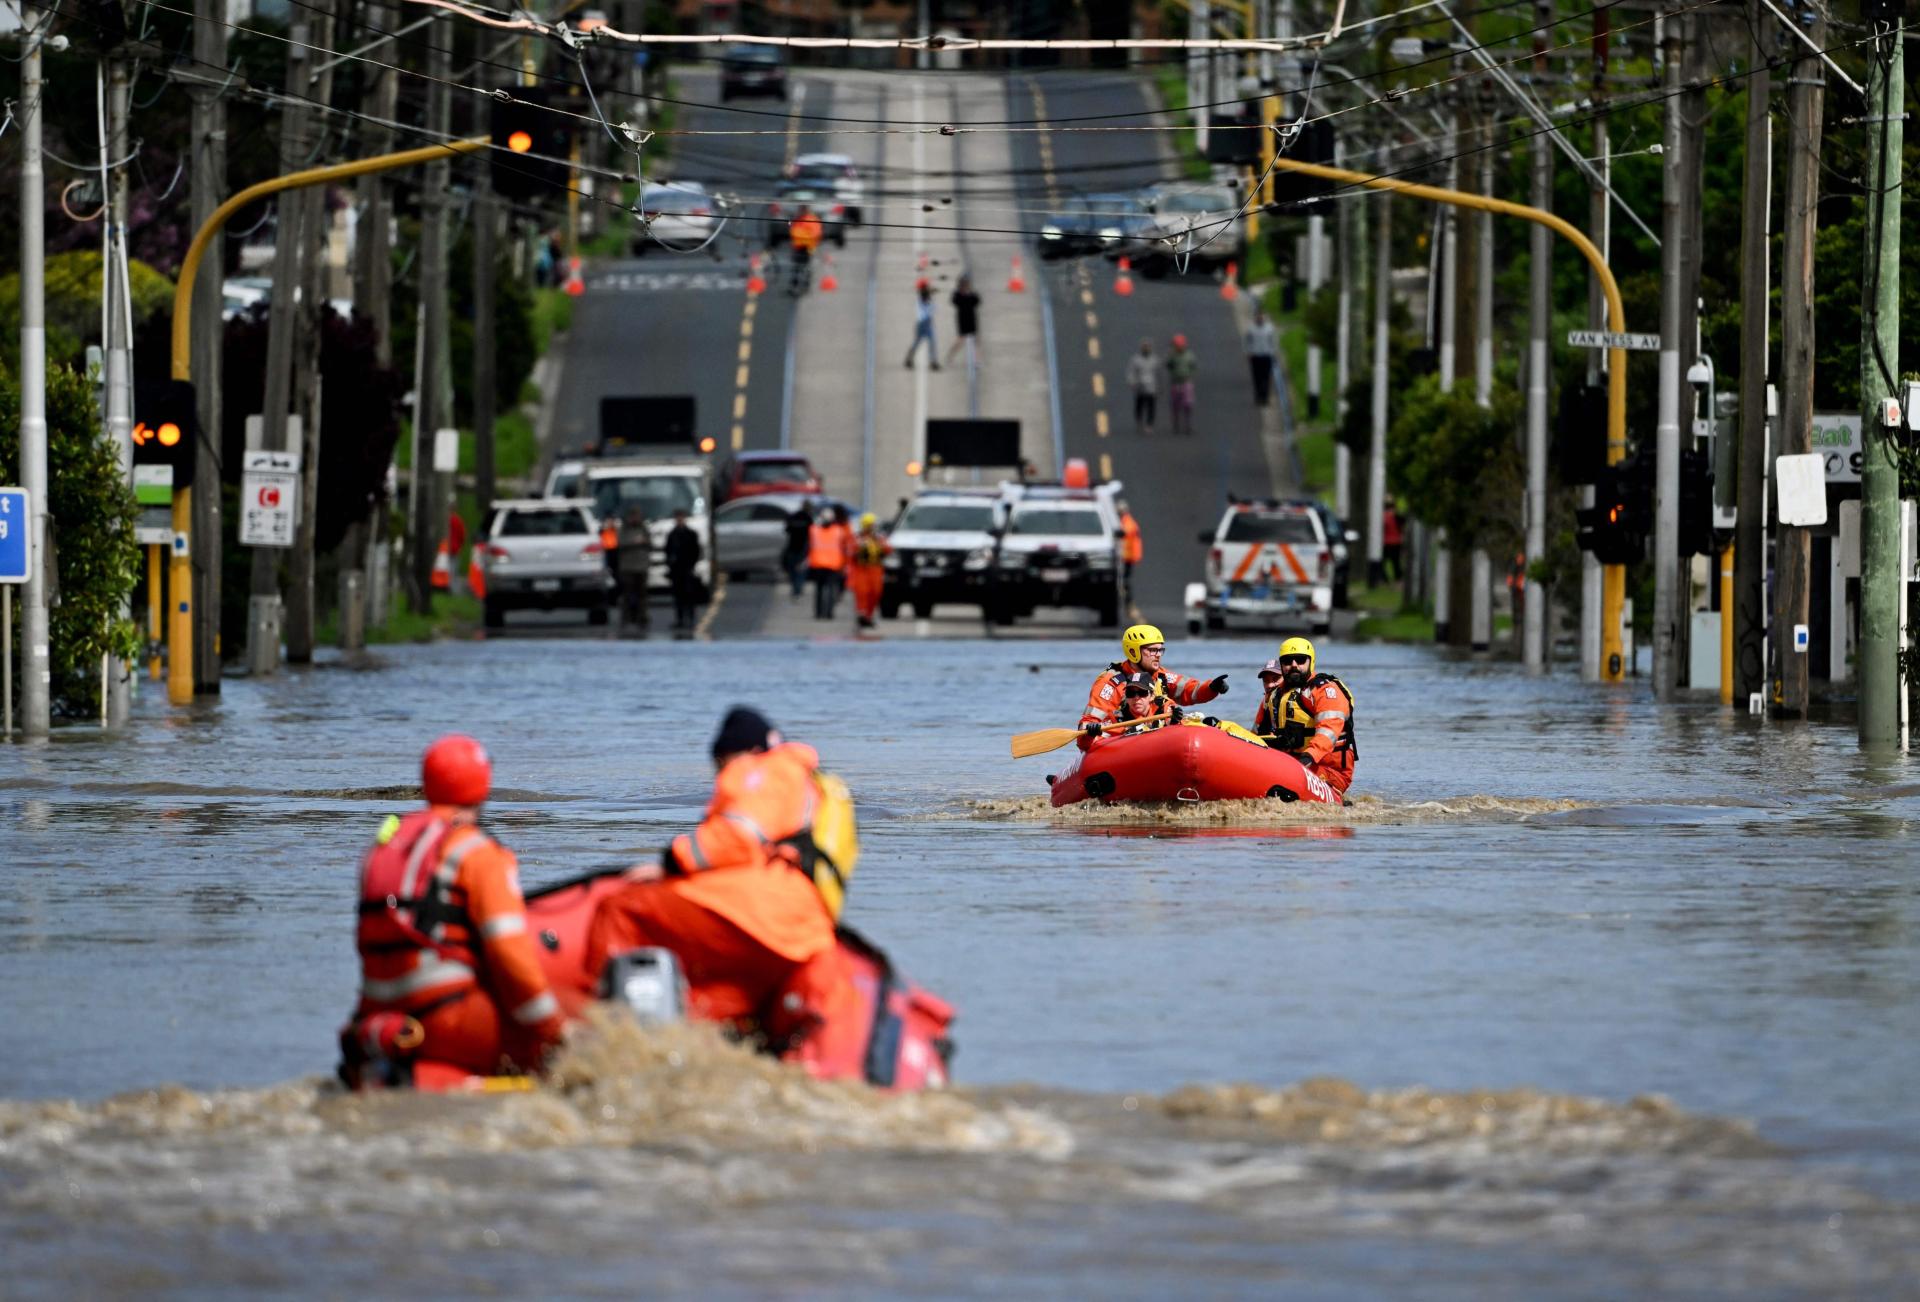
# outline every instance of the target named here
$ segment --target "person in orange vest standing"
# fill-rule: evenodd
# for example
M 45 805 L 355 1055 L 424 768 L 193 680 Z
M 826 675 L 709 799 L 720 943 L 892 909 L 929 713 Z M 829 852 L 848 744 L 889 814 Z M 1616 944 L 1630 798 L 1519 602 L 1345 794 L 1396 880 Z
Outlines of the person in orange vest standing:
M 844 587 L 853 552 L 852 535 L 844 508 L 834 507 L 829 510 L 826 522 L 814 524 L 810 530 L 808 562 L 809 571 L 814 583 L 816 619 L 829 619 L 833 617 L 839 596 Z
M 823 232 L 823 225 L 809 206 L 803 204 L 798 214 L 789 224 L 789 240 L 793 254 L 791 274 L 788 289 L 790 294 L 797 295 L 803 292 L 810 277 L 811 260 L 821 241 Z
M 884 584 L 884 559 L 893 549 L 877 529 L 876 515 L 868 511 L 860 517 L 858 532 L 853 539 L 850 572 L 850 586 L 855 603 L 858 627 L 873 628 Z
M 538 1071 L 562 1037 L 565 1021 L 537 957 L 528 929 L 515 856 L 479 828 L 479 811 L 490 792 L 491 762 L 485 749 L 471 737 L 453 733 L 434 742 L 423 754 L 422 777 L 426 808 L 386 820 L 361 870 L 357 941 L 362 971 L 359 1005 L 341 1037 L 343 1080 L 358 1087 L 363 1068 L 424 1057 L 478 1074 Z
M 818 754 L 813 748 L 784 740 L 762 715 L 738 706 L 726 715 L 710 749 L 717 773 L 713 796 L 698 827 L 673 839 L 656 863 L 629 869 L 630 884 L 600 902 L 588 932 L 586 971 L 597 976 L 609 958 L 636 947 L 659 946 L 675 952 L 689 983 L 689 1013 L 700 1019 L 753 1024 L 774 1035 L 802 1009 L 824 1014 L 841 1006 L 852 988 L 838 959 L 834 917 L 814 880 L 796 866 L 788 841 L 810 832 L 818 805 Z
M 1135 566 L 1143 559 L 1143 546 L 1140 528 L 1127 503 L 1122 500 L 1118 505 L 1120 515 L 1121 533 L 1120 557 L 1123 567 L 1124 580 L 1129 600 L 1132 600 L 1132 582 Z

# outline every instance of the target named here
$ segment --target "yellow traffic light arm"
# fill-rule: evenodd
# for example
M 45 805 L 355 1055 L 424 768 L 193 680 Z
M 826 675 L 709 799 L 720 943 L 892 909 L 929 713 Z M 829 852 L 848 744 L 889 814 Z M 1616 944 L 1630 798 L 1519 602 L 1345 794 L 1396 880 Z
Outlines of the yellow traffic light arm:
M 447 156 L 474 153 L 491 145 L 490 137 L 475 137 L 296 172 L 266 180 L 240 191 L 220 205 L 196 232 L 182 263 L 176 287 L 171 335 L 173 379 L 186 381 L 191 379 L 191 315 L 193 286 L 208 242 L 240 208 L 277 193 L 433 161 Z
M 1578 229 L 1549 211 L 1495 198 L 1281 157 L 1270 160 L 1273 168 L 1339 181 L 1421 199 L 1510 216 L 1545 225 L 1574 245 L 1588 261 L 1600 283 L 1607 302 L 1610 331 L 1625 332 L 1624 306 L 1617 283 L 1599 249 Z M 1616 565 L 1603 566 L 1601 627 L 1602 679 L 1616 682 L 1622 678 L 1620 617 L 1624 601 L 1624 568 Z M 1610 466 L 1625 459 L 1626 353 L 1621 347 L 1608 349 L 1608 426 L 1606 460 Z

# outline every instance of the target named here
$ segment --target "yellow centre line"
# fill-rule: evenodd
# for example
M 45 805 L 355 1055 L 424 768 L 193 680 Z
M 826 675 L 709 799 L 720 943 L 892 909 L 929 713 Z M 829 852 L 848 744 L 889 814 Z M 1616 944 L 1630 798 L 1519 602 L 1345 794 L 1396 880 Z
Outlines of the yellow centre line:
M 1096 331 L 1099 327 L 1099 319 L 1096 313 L 1090 310 L 1085 313 L 1085 321 L 1087 329 L 1091 331 Z
M 1113 479 L 1113 468 L 1111 456 L 1103 452 L 1100 456 L 1100 474 L 1103 481 L 1107 481 Z
M 1095 412 L 1095 424 L 1097 434 L 1102 438 L 1109 436 L 1109 423 L 1107 414 L 1103 408 Z
M 751 352 L 751 342 L 747 339 L 743 338 L 739 346 L 738 353 L 738 359 L 741 363 L 745 363 L 750 360 Z
M 747 386 L 749 372 L 749 368 L 744 364 L 737 367 L 736 378 L 736 387 L 743 389 Z
M 736 451 L 743 449 L 745 434 L 744 426 L 740 424 L 733 424 L 731 431 L 731 448 Z
M 1104 398 L 1106 389 L 1103 373 L 1097 371 L 1092 374 L 1092 389 L 1095 396 Z
M 738 421 L 744 418 L 746 407 L 746 395 L 742 393 L 736 393 L 733 406 L 733 420 Z
M 1097 360 L 1101 355 L 1099 341 L 1097 337 L 1089 337 L 1087 342 L 1088 346 L 1088 351 L 1090 358 Z
M 753 323 L 750 315 L 742 320 L 741 335 L 743 342 L 751 339 L 753 331 Z

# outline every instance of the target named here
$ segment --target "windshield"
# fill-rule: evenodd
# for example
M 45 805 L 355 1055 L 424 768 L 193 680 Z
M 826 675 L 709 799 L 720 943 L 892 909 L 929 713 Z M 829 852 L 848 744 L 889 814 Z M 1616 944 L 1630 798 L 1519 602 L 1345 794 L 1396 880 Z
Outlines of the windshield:
M 811 477 L 806 464 L 798 461 L 742 461 L 740 477 L 741 483 L 750 484 L 789 483 L 804 483 Z
M 1163 212 L 1195 214 L 1213 212 L 1232 211 L 1238 206 L 1227 192 L 1220 190 L 1198 190 L 1173 195 L 1163 199 L 1158 208 Z
M 694 515 L 703 514 L 704 502 L 696 490 L 696 480 L 682 476 L 624 476 L 596 478 L 591 481 L 591 494 L 602 517 L 623 516 L 629 507 L 638 505 L 650 520 L 665 520 L 676 510 L 684 510 Z
M 1317 545 L 1321 542 L 1311 516 L 1303 514 L 1259 514 L 1244 511 L 1234 513 L 1228 522 L 1223 541 L 1261 543 L 1270 542 Z
M 813 162 L 795 166 L 792 174 L 794 179 L 814 184 L 831 186 L 843 178 L 850 177 L 854 174 L 852 166 L 832 163 Z
M 894 528 L 902 530 L 915 530 L 933 532 L 986 532 L 992 528 L 994 521 L 993 508 L 988 505 L 968 503 L 937 503 L 928 502 L 911 504 Z
M 583 490 L 584 476 L 581 471 L 555 472 L 549 481 L 546 496 L 553 497 L 571 498 L 584 496 Z
M 586 534 L 592 532 L 589 522 L 578 509 L 549 509 L 545 510 L 513 510 L 504 513 L 495 530 L 495 537 L 547 537 Z
M 1105 533 L 1098 511 L 1061 508 L 1042 508 L 1017 512 L 1013 518 L 1009 532 L 1018 535 L 1099 536 Z
M 644 210 L 649 213 L 688 214 L 696 213 L 707 214 L 710 200 L 705 194 L 683 190 L 657 189 L 648 191 L 642 205 Z
M 1084 207 L 1091 213 L 1102 215 L 1127 215 L 1140 213 L 1144 210 L 1136 197 L 1123 194 L 1101 194 L 1088 196 L 1083 201 Z
M 723 56 L 726 62 L 740 64 L 779 64 L 783 56 L 777 47 L 755 45 L 730 47 Z

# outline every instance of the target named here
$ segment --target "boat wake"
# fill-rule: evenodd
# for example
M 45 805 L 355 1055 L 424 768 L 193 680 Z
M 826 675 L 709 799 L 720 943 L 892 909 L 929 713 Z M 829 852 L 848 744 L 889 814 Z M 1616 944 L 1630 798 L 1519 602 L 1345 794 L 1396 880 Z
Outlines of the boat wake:
M 1475 795 L 1420 801 L 1399 801 L 1362 794 L 1343 807 L 1268 799 L 1171 802 L 1086 801 L 1055 809 L 1045 794 L 1013 799 L 983 799 L 964 802 L 961 807 L 967 816 L 985 821 L 1044 822 L 1071 827 L 1150 826 L 1172 829 L 1330 827 L 1379 826 L 1444 822 L 1512 822 L 1591 807 L 1586 801 L 1550 798 L 1521 798 Z

